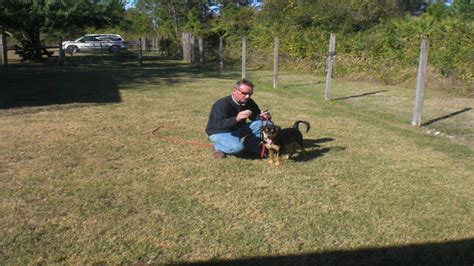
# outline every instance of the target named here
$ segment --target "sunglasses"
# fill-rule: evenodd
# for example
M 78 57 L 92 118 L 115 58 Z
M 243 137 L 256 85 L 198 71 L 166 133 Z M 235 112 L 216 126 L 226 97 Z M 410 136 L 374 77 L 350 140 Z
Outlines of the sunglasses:
M 254 93 L 252 92 L 242 92 L 241 90 L 237 89 L 242 95 L 247 96 L 247 95 L 250 96 Z

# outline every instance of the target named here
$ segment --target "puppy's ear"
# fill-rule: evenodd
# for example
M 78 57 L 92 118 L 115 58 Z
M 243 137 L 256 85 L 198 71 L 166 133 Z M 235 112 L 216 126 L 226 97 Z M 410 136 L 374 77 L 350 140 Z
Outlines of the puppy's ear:
M 279 126 L 275 126 L 275 127 L 277 131 L 281 131 L 281 127 Z

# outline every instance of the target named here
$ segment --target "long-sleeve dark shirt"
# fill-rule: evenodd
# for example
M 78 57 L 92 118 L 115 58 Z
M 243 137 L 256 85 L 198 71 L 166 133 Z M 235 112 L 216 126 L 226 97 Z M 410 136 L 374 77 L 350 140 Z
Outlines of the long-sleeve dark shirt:
M 249 118 L 251 121 L 256 120 L 261 111 L 257 104 L 251 99 L 244 105 L 237 104 L 233 99 L 231 95 L 224 97 L 215 102 L 210 112 L 208 123 L 205 130 L 208 135 L 213 135 L 213 134 L 229 132 L 233 131 L 237 129 L 245 124 L 245 119 L 237 123 L 236 117 L 238 113 L 244 110 L 251 110 L 252 114 Z

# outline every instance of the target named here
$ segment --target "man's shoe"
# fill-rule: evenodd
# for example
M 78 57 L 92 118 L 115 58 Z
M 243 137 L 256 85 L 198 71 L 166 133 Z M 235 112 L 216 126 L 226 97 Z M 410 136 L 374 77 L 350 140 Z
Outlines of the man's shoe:
M 214 158 L 218 159 L 222 159 L 225 158 L 225 154 L 221 151 L 217 150 L 216 149 L 213 153 Z

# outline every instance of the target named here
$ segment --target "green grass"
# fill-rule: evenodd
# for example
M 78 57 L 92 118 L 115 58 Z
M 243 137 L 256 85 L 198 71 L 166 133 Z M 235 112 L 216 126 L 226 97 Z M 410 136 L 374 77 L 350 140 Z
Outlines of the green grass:
M 221 160 L 213 160 L 210 149 L 154 137 L 150 132 L 159 126 L 161 136 L 208 144 L 204 131 L 209 109 L 215 100 L 230 93 L 232 85 L 240 76 L 239 71 L 229 71 L 222 75 L 216 73 L 213 67 L 192 67 L 147 56 L 144 66 L 140 68 L 128 60 L 93 65 L 88 61 L 75 61 L 61 68 L 34 64 L 10 66 L 0 72 L 0 242 L 0 261 L 6 264 L 61 263 L 65 264 L 120 263 L 160 263 L 225 262 L 267 264 L 311 264 L 316 261 L 325 264 L 381 264 L 385 263 L 472 264 L 474 245 L 474 163 L 473 110 L 418 128 L 410 126 L 414 91 L 409 88 L 334 80 L 334 101 L 323 101 L 324 79 L 305 74 L 282 73 L 279 89 L 271 89 L 271 71 L 249 70 L 249 76 L 256 84 L 254 98 L 262 108 L 270 108 L 276 124 L 289 127 L 297 118 L 309 121 L 313 128 L 305 135 L 310 161 L 290 160 L 278 168 L 265 161 L 231 157 Z M 424 121 L 428 121 L 473 105 L 473 99 L 452 98 L 438 93 L 426 93 Z M 427 133 L 436 130 L 444 134 Z

